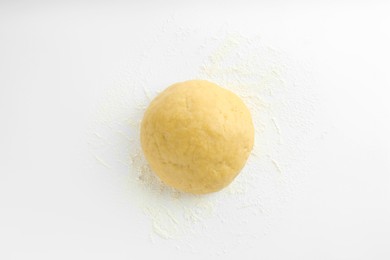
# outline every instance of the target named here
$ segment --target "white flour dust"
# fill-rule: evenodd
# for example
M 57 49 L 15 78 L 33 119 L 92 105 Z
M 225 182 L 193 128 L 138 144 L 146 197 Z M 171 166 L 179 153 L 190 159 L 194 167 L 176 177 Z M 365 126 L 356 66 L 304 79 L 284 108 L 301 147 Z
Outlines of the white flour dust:
M 244 169 L 232 184 L 220 192 L 207 195 L 196 195 L 184 194 L 166 186 L 151 172 L 140 147 L 139 126 L 143 113 L 151 100 L 167 85 L 154 89 L 147 85 L 151 72 L 142 65 L 149 61 L 148 53 L 140 56 L 138 66 L 127 68 L 127 72 L 120 76 L 119 83 L 108 91 L 106 99 L 102 101 L 88 136 L 90 151 L 97 163 L 113 175 L 124 176 L 128 179 L 129 201 L 141 209 L 151 221 L 151 239 L 174 239 L 178 242 L 177 246 L 186 246 L 192 237 L 202 237 L 202 243 L 206 244 L 213 240 L 214 234 L 234 236 L 236 240 L 220 246 L 222 252 L 228 250 L 233 244 L 244 243 L 242 238 L 255 238 L 267 233 L 273 221 L 305 174 L 305 164 L 306 144 L 310 138 L 310 129 L 314 119 L 315 101 L 305 74 L 300 65 L 288 58 L 286 54 L 264 44 L 260 38 L 247 38 L 241 35 L 224 31 L 215 37 L 211 37 L 192 50 L 193 54 L 202 53 L 206 58 L 199 64 L 194 65 L 194 72 L 186 79 L 207 79 L 233 91 L 241 97 L 250 109 L 254 121 L 256 132 L 254 149 Z M 180 58 L 181 52 L 175 53 L 171 50 L 191 40 L 190 35 L 183 28 L 175 32 L 172 42 L 166 43 L 167 57 L 172 60 Z M 153 44 L 145 47 L 153 51 Z M 155 41 L 160 43 L 158 36 Z M 159 50 L 163 49 L 160 44 Z

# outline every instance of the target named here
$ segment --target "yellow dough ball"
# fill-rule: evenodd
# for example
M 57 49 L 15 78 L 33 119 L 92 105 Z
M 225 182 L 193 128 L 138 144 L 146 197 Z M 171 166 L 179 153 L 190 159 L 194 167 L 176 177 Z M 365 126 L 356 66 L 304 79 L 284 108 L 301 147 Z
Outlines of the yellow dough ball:
M 249 110 L 237 95 L 213 83 L 203 80 L 192 80 L 174 84 L 166 89 L 151 102 L 144 115 L 141 125 L 141 143 L 146 158 L 152 169 L 164 183 L 181 191 L 197 194 L 203 194 L 218 191 L 230 184 L 244 166 L 253 147 L 254 139 L 254 128 Z

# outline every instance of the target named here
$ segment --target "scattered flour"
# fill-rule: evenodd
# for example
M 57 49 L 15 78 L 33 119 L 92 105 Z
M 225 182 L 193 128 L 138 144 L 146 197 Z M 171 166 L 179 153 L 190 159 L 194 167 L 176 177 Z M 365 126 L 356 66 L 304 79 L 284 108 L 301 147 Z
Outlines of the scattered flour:
M 314 102 L 312 95 L 304 76 L 298 77 L 305 73 L 296 69 L 301 67 L 289 59 L 286 54 L 268 46 L 259 38 L 247 38 L 239 34 L 222 31 L 215 37 L 208 38 L 195 52 L 209 55 L 187 79 L 207 79 L 231 90 L 240 96 L 251 110 L 256 130 L 254 149 L 243 171 L 230 186 L 220 192 L 208 195 L 198 195 L 184 194 L 164 185 L 151 171 L 140 148 L 139 132 L 142 115 L 149 103 L 166 85 L 158 89 L 151 89 L 146 78 L 150 76 L 150 71 L 144 68 L 150 57 L 146 54 L 141 55 L 138 62 L 140 66 L 127 68 L 127 72 L 120 76 L 117 85 L 109 89 L 96 114 L 88 135 L 88 142 L 91 153 L 97 162 L 107 169 L 111 174 L 124 176 L 128 179 L 129 201 L 141 208 L 151 221 L 151 230 L 158 238 L 178 241 L 177 249 L 190 247 L 188 241 L 193 237 L 202 236 L 205 245 L 213 240 L 213 233 L 234 235 L 235 239 L 232 243 L 240 243 L 242 238 L 253 238 L 266 234 L 276 216 L 291 197 L 296 186 L 303 177 L 305 145 L 310 135 L 310 125 L 314 118 L 315 104 L 311 103 L 309 111 L 307 102 Z M 175 31 L 174 43 L 190 41 L 191 34 L 181 27 Z M 167 56 L 171 59 L 180 59 L 180 52 L 175 55 L 174 49 L 178 44 L 167 43 Z M 231 244 L 223 244 L 218 255 L 230 249 Z M 169 25 L 163 24 L 165 34 Z M 152 44 L 145 49 L 154 50 Z M 161 35 L 156 37 L 155 43 L 159 41 Z

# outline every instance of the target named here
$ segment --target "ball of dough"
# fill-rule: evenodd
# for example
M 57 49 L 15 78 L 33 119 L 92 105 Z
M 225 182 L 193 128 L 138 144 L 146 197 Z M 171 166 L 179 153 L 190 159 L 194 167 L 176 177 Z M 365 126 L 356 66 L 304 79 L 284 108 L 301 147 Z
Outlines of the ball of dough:
M 151 102 L 144 115 L 141 125 L 141 143 L 146 158 L 152 169 L 164 183 L 181 191 L 197 194 L 211 193 L 220 190 L 230 184 L 244 166 L 253 147 L 254 139 L 254 128 L 249 110 L 237 95 L 213 83 L 203 80 L 191 80 L 185 82 L 177 83 L 167 88 Z

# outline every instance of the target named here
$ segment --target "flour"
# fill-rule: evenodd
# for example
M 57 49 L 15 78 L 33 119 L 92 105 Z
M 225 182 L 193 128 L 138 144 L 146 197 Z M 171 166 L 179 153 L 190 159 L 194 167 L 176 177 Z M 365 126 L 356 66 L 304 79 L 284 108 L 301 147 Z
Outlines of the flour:
M 281 168 L 279 164 L 276 160 L 272 159 L 271 158 L 271 162 L 272 162 L 279 173 L 283 173 L 282 172 Z
M 94 156 L 97 161 L 102 165 L 105 167 L 110 169 L 111 168 L 110 165 L 109 165 L 102 159 L 97 155 L 95 154 Z
M 88 139 L 90 149 L 96 160 L 111 173 L 126 175 L 128 180 L 128 189 L 133 195 L 129 202 L 137 205 L 151 221 L 151 231 L 163 240 L 175 239 L 179 248 L 190 248 L 188 241 L 192 237 L 203 236 L 205 245 L 213 239 L 211 234 L 215 233 L 228 235 L 236 234 L 237 244 L 242 237 L 251 237 L 265 234 L 285 204 L 290 199 L 294 188 L 304 176 L 303 172 L 293 173 L 297 163 L 302 165 L 305 152 L 305 137 L 301 135 L 310 133 L 310 124 L 314 117 L 315 106 L 311 103 L 311 110 L 307 109 L 307 102 L 311 102 L 312 94 L 305 83 L 296 83 L 302 73 L 297 70 L 299 66 L 287 58 L 286 54 L 268 46 L 259 38 L 247 38 L 237 33 L 222 31 L 215 37 L 208 38 L 193 55 L 206 52 L 208 56 L 187 79 L 207 79 L 233 91 L 242 98 L 251 111 L 256 131 L 254 148 L 245 168 L 232 184 L 220 192 L 208 195 L 194 195 L 182 193 L 164 185 L 151 170 L 144 157 L 140 146 L 139 131 L 142 116 L 149 102 L 164 88 L 156 89 L 148 88 L 149 69 L 144 68 L 150 60 L 147 53 L 140 56 L 137 68 L 132 68 L 138 77 L 130 77 L 131 71 L 126 73 L 116 87 L 110 88 L 98 111 Z M 180 52 L 173 52 L 179 42 L 184 45 L 191 40 L 191 35 L 185 28 L 173 29 L 164 23 L 165 32 L 170 30 L 175 36 L 170 44 L 167 44 L 167 59 L 180 59 Z M 155 37 L 155 43 L 168 36 L 162 34 Z M 221 252 L 229 249 L 230 245 L 221 245 Z M 147 49 L 154 50 L 152 44 Z

